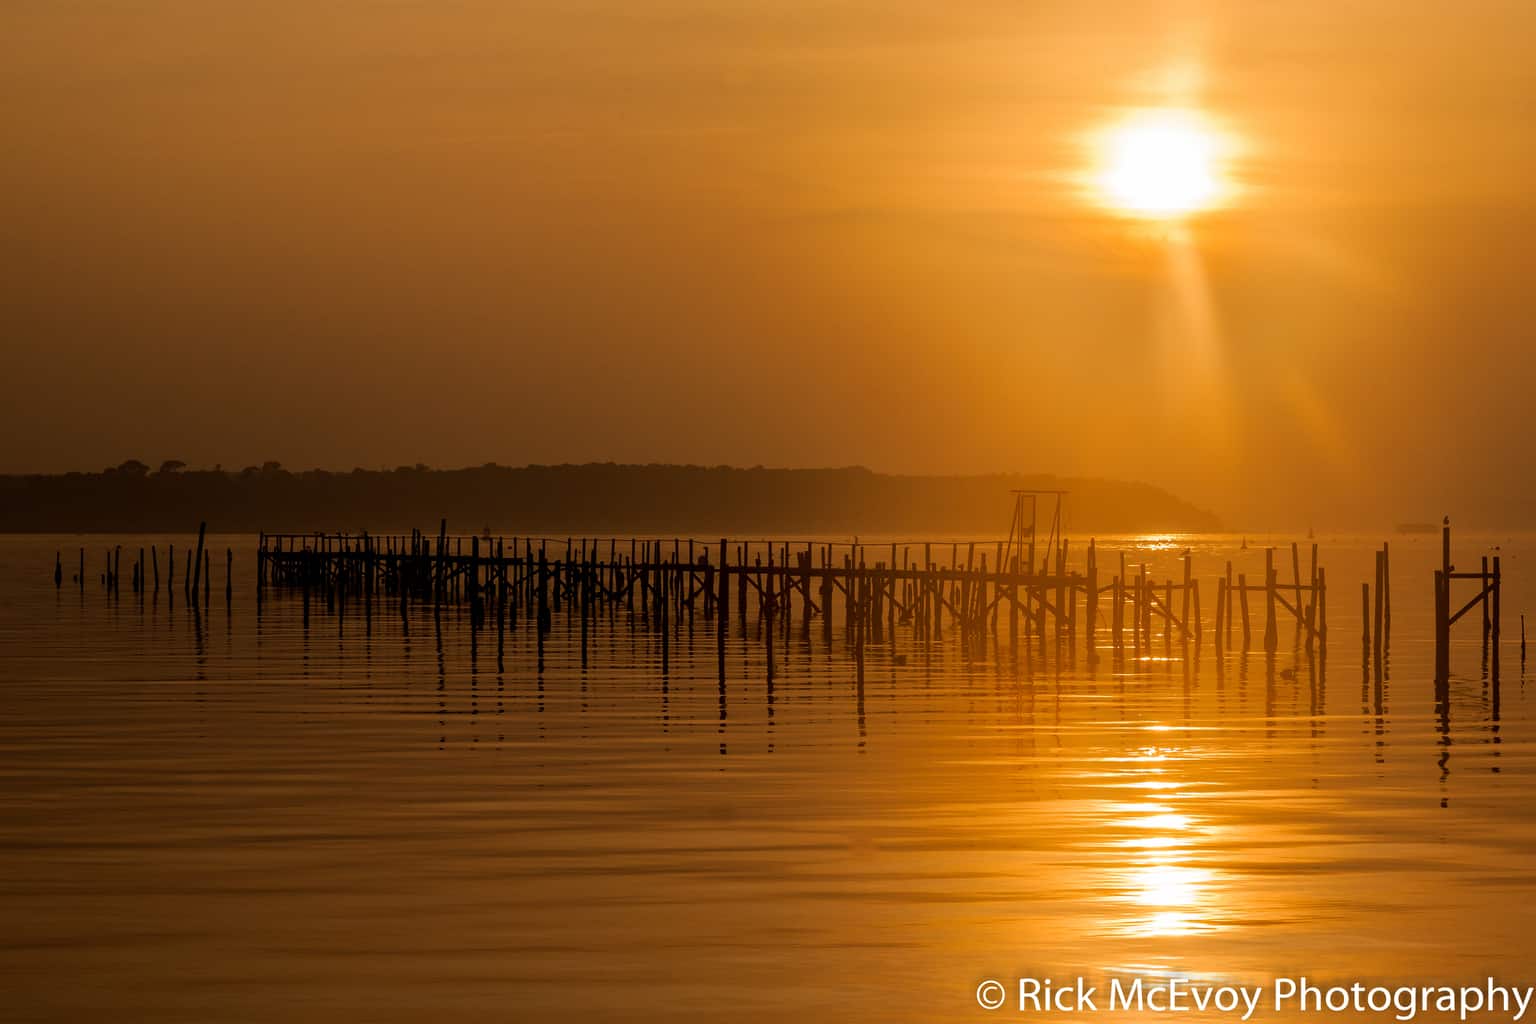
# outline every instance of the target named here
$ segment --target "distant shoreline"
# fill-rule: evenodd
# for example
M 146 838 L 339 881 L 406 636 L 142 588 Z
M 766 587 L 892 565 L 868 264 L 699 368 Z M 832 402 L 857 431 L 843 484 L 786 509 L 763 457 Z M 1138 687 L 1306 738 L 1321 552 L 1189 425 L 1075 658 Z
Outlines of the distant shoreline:
M 100 473 L 0 476 L 0 533 L 183 533 L 203 520 L 215 532 L 377 531 L 435 527 L 445 517 L 455 532 L 573 532 L 786 534 L 1006 534 L 1015 489 L 1066 490 L 1064 517 L 1069 532 L 1212 532 L 1222 528 L 1216 516 L 1147 483 L 1021 474 L 910 476 L 876 473 L 864 468 L 782 469 L 593 463 L 578 465 L 433 469 L 423 466 L 376 470 L 290 472 L 273 463 L 236 472 L 168 467 L 153 472 L 143 463 L 131 462 Z M 1041 498 L 1042 527 L 1048 525 L 1054 500 Z

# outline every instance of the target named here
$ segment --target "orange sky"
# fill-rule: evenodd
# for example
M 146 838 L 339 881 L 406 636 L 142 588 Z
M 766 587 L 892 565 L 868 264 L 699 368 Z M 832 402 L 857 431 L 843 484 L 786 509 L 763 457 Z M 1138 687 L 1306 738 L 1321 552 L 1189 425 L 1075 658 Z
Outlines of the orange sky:
M 974 3 L 625 0 L 229 3 L 224 0 L 8 0 L 0 9 L 0 316 L 12 392 L 0 412 L 0 471 L 96 468 L 132 457 L 235 467 L 274 458 L 294 467 L 588 460 L 867 466 L 894 471 L 1040 470 L 1146 479 L 1213 507 L 1236 525 L 1431 518 L 1442 511 L 1527 524 L 1536 513 L 1534 298 L 1525 252 L 1536 223 L 1536 64 L 1528 56 L 1536 12 L 1528 3 Z M 1085 137 L 1130 110 L 1173 103 L 1206 112 L 1244 143 L 1228 170 L 1240 193 L 1228 207 L 1175 224 L 1128 220 L 1084 198 Z

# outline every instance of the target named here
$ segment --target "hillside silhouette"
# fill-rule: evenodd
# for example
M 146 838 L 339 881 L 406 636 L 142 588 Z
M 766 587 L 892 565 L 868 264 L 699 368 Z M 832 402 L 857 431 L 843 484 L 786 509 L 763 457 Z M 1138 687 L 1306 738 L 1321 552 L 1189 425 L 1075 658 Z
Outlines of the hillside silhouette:
M 433 469 L 423 466 L 378 470 L 288 472 L 275 462 L 238 471 L 190 470 L 172 460 L 153 472 L 146 463 L 132 460 L 102 472 L 0 477 L 0 532 L 182 532 L 201 519 L 218 531 L 311 532 L 433 528 L 445 516 L 451 529 L 471 533 L 487 527 L 499 533 L 700 533 L 707 535 L 979 534 L 989 536 L 1006 533 L 1014 488 L 1067 489 L 1066 522 L 1072 532 L 1171 531 L 1211 530 L 1220 526 L 1213 515 L 1148 484 L 1035 475 L 914 476 L 882 474 L 864 468 L 788 469 L 601 464 Z

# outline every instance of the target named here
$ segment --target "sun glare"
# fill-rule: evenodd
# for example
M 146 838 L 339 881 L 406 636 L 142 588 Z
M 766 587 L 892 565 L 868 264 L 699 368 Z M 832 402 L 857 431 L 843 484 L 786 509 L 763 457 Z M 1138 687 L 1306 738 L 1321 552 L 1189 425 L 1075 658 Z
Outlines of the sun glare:
M 1100 166 L 1095 182 L 1103 202 L 1116 210 L 1132 216 L 1156 219 L 1180 219 L 1220 205 L 1228 189 L 1221 176 L 1225 144 L 1222 136 L 1196 113 L 1180 110 L 1154 110 L 1138 112 L 1106 131 L 1099 142 Z

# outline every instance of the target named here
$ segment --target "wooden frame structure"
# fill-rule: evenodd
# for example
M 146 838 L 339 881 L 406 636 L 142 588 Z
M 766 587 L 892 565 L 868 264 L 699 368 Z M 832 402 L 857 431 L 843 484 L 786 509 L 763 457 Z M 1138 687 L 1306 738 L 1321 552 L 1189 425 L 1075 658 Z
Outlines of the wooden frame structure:
M 1451 530 L 1449 517 L 1445 517 L 1442 524 L 1442 565 L 1435 572 L 1434 628 L 1436 659 L 1436 679 L 1443 681 L 1449 678 L 1449 652 L 1451 627 L 1472 610 L 1480 607 L 1482 614 L 1482 637 L 1485 648 L 1491 641 L 1496 653 L 1501 631 L 1501 564 L 1498 556 L 1482 557 L 1480 571 L 1457 572 L 1451 560 Z M 1456 580 L 1469 580 L 1478 582 L 1478 592 L 1456 611 L 1452 612 L 1452 588 Z

